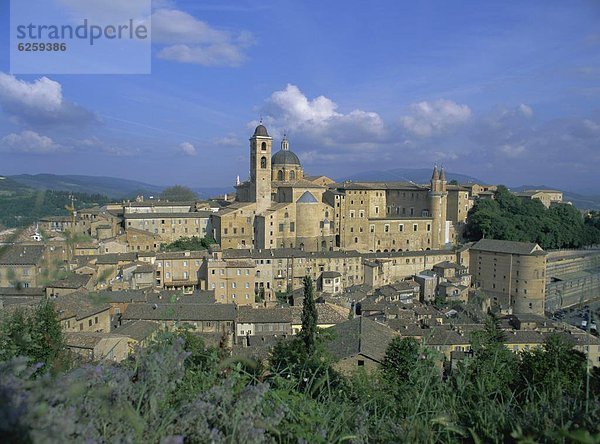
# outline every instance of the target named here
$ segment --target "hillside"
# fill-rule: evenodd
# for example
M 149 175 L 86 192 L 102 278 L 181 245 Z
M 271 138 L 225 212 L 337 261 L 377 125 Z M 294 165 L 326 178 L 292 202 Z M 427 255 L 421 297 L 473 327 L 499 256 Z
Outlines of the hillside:
M 27 226 L 46 216 L 68 215 L 65 205 L 70 204 L 70 195 L 73 194 L 76 208 L 85 208 L 106 203 L 110 200 L 105 196 L 98 194 L 78 193 L 71 193 L 67 191 L 41 190 L 32 188 L 7 177 L 0 176 L 0 227 L 6 227 L 10 228 Z
M 32 190 L 31 188 L 16 181 L 8 177 L 0 176 L 0 198 L 8 197 L 12 197 L 24 194 Z
M 100 176 L 70 175 L 38 174 L 34 175 L 23 174 L 21 175 L 10 176 L 11 179 L 30 188 L 74 192 L 79 192 L 93 194 L 102 194 L 114 199 L 118 199 L 134 197 L 138 194 L 158 194 L 165 188 L 163 187 L 149 184 L 132 180 Z
M 115 200 L 135 198 L 136 195 L 155 196 L 159 195 L 167 186 L 156 185 L 128 179 L 102 176 L 72 175 L 37 174 L 35 175 L 23 174 L 7 177 L 13 181 L 24 186 L 36 189 L 87 193 L 88 194 L 101 194 Z M 200 198 L 207 198 L 235 191 L 232 187 L 196 187 L 192 190 L 197 193 Z
M 349 176 L 337 179 L 337 181 L 342 182 L 347 180 L 358 181 L 400 181 L 420 183 L 427 183 L 431 180 L 432 170 L 427 168 L 416 169 L 404 168 L 397 168 L 388 170 L 375 170 L 355 173 Z M 487 182 L 467 175 L 456 173 L 446 172 L 447 181 L 456 180 L 460 183 L 468 183 L 473 182 L 483 184 Z

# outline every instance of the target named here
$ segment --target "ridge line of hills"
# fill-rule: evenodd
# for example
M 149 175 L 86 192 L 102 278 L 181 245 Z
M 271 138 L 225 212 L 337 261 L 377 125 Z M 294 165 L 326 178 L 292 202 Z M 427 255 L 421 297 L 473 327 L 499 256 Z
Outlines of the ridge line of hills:
M 140 194 L 148 196 L 160 194 L 167 186 L 156 185 L 134 180 L 104 176 L 40 174 L 19 174 L 21 175 L 1 176 L 5 179 L 0 180 L 0 197 L 16 192 L 23 193 L 29 190 L 37 190 L 41 189 L 103 195 L 116 200 L 132 198 Z M 383 171 L 367 171 L 336 179 L 340 182 L 348 180 L 359 181 L 400 181 L 420 183 L 426 183 L 430 180 L 431 170 L 423 168 L 419 169 L 397 168 Z M 600 210 L 600 195 L 588 195 L 562 190 L 564 194 L 564 201 L 570 201 L 579 208 Z M 193 187 L 192 189 L 201 198 L 207 198 L 221 194 L 234 192 L 233 187 Z M 469 175 L 447 172 L 448 181 L 455 180 L 461 183 L 476 183 L 485 184 L 486 182 Z M 527 189 L 561 189 L 557 187 L 543 185 L 524 185 L 510 188 L 514 191 L 521 191 Z

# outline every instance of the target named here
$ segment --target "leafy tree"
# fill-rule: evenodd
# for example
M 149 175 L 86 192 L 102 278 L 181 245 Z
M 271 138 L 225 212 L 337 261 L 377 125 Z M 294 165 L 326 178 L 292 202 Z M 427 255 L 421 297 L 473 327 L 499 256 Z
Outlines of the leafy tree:
M 562 396 L 563 391 L 573 396 L 582 396 L 586 372 L 586 358 L 584 354 L 573 349 L 573 345 L 564 334 L 551 334 L 545 341 L 543 348 L 537 348 L 522 354 L 519 372 L 520 384 L 522 390 L 532 387 L 539 390 L 543 388 L 553 388 L 559 391 Z
M 65 347 L 61 327 L 53 303 L 49 301 L 43 301 L 32 312 L 25 309 L 18 309 L 11 315 L 5 317 L 0 327 L 0 359 L 5 360 L 20 356 L 26 357 L 30 363 L 36 364 L 40 367 L 38 373 L 49 370 L 58 371 L 69 366 L 68 354 Z
M 420 353 L 420 347 L 417 341 L 413 338 L 407 338 L 395 337 L 388 346 L 382 365 L 384 373 L 398 382 L 402 382 L 406 380 L 411 371 L 415 368 L 418 362 Z
M 304 289 L 304 299 L 301 319 L 302 325 L 300 333 L 300 336 L 303 340 L 306 348 L 306 352 L 308 355 L 312 355 L 315 349 L 317 331 L 318 315 L 313 292 L 314 289 L 312 280 L 310 276 L 305 276 L 303 281 Z
M 194 191 L 187 187 L 180 185 L 175 185 L 165 189 L 160 195 L 160 198 L 164 200 L 175 201 L 193 201 L 198 199 L 198 197 Z
M 182 237 L 171 243 L 163 246 L 162 249 L 165 251 L 195 251 L 208 249 L 209 246 L 217 242 L 211 237 L 207 235 L 207 236 L 201 238 L 197 236 L 187 237 Z
M 489 314 L 485 322 L 485 330 L 473 333 L 471 344 L 474 354 L 474 358 L 468 367 L 469 378 L 477 383 L 481 391 L 487 396 L 496 396 L 505 397 L 510 395 L 515 380 L 517 369 L 517 358 L 504 344 L 506 337 L 499 320 L 495 315 Z
M 469 240 L 477 241 L 483 237 L 497 239 L 526 242 L 535 242 L 544 248 L 578 248 L 582 246 L 600 243 L 600 230 L 595 227 L 589 218 L 585 222 L 579 211 L 571 205 L 557 205 L 547 209 L 538 199 L 528 200 L 523 200 L 513 194 L 505 186 L 499 186 L 494 195 L 495 199 L 491 200 L 479 200 L 469 212 L 464 236 Z

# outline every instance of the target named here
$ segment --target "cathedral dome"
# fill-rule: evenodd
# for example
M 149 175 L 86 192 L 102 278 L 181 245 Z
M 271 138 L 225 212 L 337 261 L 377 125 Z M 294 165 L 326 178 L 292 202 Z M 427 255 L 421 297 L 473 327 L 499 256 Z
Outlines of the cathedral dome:
M 282 149 L 273 155 L 271 162 L 272 166 L 278 165 L 281 166 L 301 166 L 300 161 L 298 157 L 294 152 L 287 150 Z
M 254 136 L 260 136 L 269 137 L 267 130 L 265 126 L 261 124 L 259 124 L 256 128 L 254 132 Z

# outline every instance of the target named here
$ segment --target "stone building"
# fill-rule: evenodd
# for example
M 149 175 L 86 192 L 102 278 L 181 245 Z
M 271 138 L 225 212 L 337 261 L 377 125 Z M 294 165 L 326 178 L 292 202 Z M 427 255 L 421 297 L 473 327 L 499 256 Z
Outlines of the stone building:
M 470 247 L 470 265 L 469 270 L 473 280 L 473 285 L 490 297 L 494 304 L 503 311 L 517 313 L 532 313 L 544 315 L 544 310 L 546 279 L 546 253 L 538 244 L 530 243 L 482 239 Z
M 383 361 L 388 343 L 398 334 L 385 325 L 364 317 L 360 316 L 331 327 L 333 334 L 333 339 L 327 342 L 326 347 L 335 360 L 334 368 L 346 374 L 358 369 L 369 371 L 377 369 Z
M 200 275 L 199 273 L 207 255 L 206 251 L 184 251 L 180 252 L 170 252 L 156 253 L 154 261 L 154 266 L 156 270 L 156 287 L 171 290 L 181 290 L 185 293 L 190 293 L 200 287 Z
M 223 253 L 217 248 L 213 248 L 201 267 L 199 274 L 202 281 L 202 289 L 214 291 L 216 303 L 234 303 L 238 305 L 254 305 L 257 294 L 255 285 L 256 267 L 255 262 L 248 258 L 241 258 L 226 260 L 223 259 Z
M 0 287 L 14 287 L 18 286 L 23 288 L 34 287 L 38 287 L 43 277 L 41 273 L 45 262 L 46 251 L 43 245 L 36 244 L 32 245 L 16 245 L 0 250 Z
M 154 322 L 160 325 L 162 329 L 172 331 L 185 326 L 198 333 L 209 333 L 233 335 L 235 332 L 236 308 L 235 304 L 226 304 L 178 303 L 174 304 L 160 303 L 149 304 L 131 303 L 127 307 L 122 317 L 124 321 L 145 320 Z
M 57 297 L 53 299 L 56 312 L 64 332 L 102 332 L 109 333 L 111 329 L 110 316 L 111 305 L 94 298 L 85 290 L 81 290 L 67 295 Z
M 323 176 L 307 176 L 297 155 L 290 149 L 289 140 L 284 135 L 279 152 L 272 154 L 272 138 L 262 124 L 257 126 L 250 140 L 250 178 L 236 186 L 236 202 L 211 217 L 213 236 L 223 248 L 255 248 L 260 249 L 291 248 L 309 251 L 331 251 L 337 249 L 350 249 L 367 252 L 412 251 L 439 249 L 456 242 L 454 226 L 463 223 L 469 206 L 468 190 L 452 190 L 453 201 L 452 214 L 448 215 L 448 191 L 444 170 L 435 169 L 429 186 L 398 182 L 347 182 L 338 184 Z
M 563 203 L 563 195 L 562 191 L 554 190 L 526 190 L 521 192 L 517 192 L 514 194 L 524 200 L 529 200 L 536 199 L 542 202 L 543 205 L 548 209 L 551 205 Z
M 269 250 L 224 250 L 222 256 L 225 261 L 233 261 L 241 259 L 249 259 L 255 263 L 255 288 L 257 292 L 263 289 L 269 291 L 282 293 L 302 288 L 304 276 L 310 276 L 316 283 L 323 272 L 337 272 L 341 275 L 338 285 L 341 289 L 361 284 L 363 279 L 362 255 L 355 251 L 323 251 L 311 252 L 295 249 L 271 249 Z
M 170 243 L 182 237 L 189 237 L 193 236 L 204 237 L 209 232 L 208 225 L 211 212 L 205 211 L 181 213 L 176 212 L 152 213 L 133 212 L 124 214 L 124 224 L 126 230 L 132 228 L 160 236 L 163 242 Z

